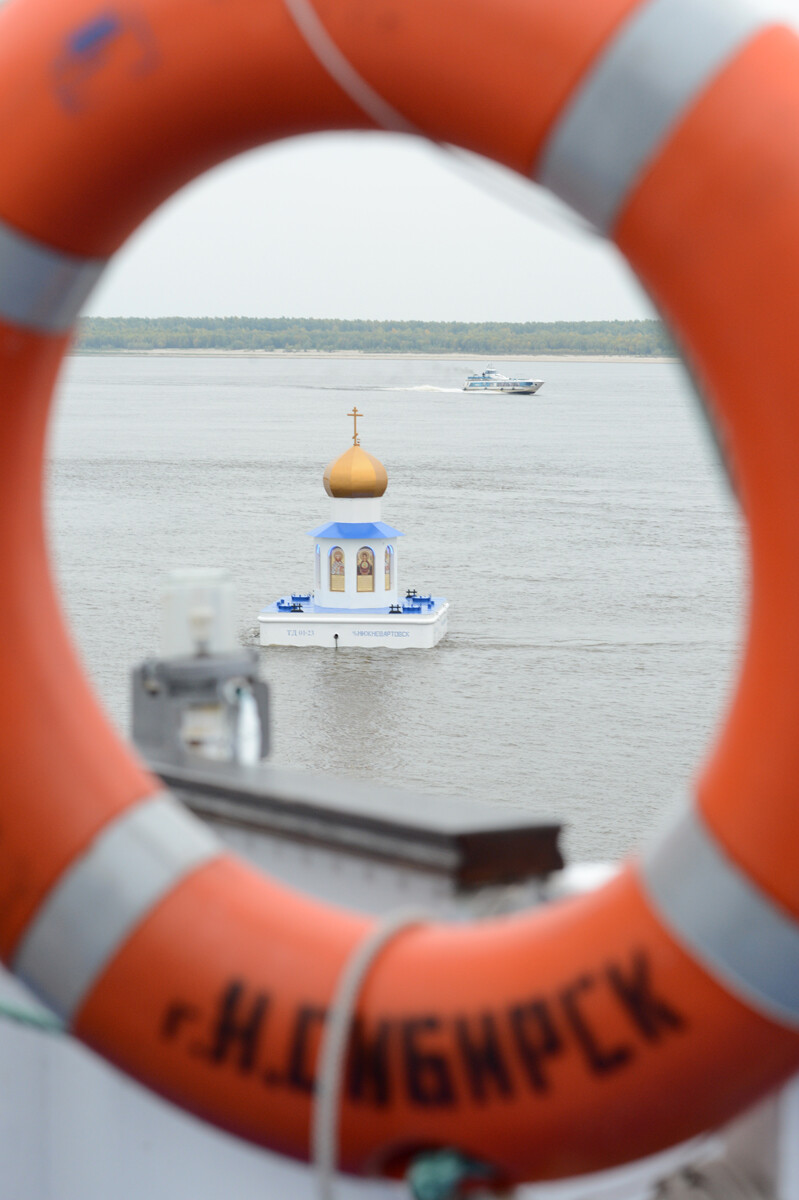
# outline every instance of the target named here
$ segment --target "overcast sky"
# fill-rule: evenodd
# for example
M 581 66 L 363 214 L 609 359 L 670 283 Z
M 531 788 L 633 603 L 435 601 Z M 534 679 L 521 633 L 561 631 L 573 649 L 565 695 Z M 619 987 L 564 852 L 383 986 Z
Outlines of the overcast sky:
M 615 248 L 551 211 L 546 196 L 493 167 L 463 168 L 428 143 L 395 135 L 351 134 L 308 137 L 266 147 L 221 166 L 183 190 L 148 221 L 117 256 L 85 311 L 102 316 L 225 315 L 486 321 L 533 321 L 643 318 L 655 312 Z M 799 12 L 799 0 L 780 0 L 780 11 Z M 512 203 L 499 199 L 510 192 Z

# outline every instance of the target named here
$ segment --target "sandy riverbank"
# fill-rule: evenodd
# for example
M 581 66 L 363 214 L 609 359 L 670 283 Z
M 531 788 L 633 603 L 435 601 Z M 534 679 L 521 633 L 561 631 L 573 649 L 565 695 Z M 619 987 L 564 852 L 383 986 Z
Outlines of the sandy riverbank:
M 95 350 L 76 350 L 71 353 L 81 356 L 125 356 L 218 358 L 222 357 L 239 358 L 276 358 L 385 360 L 412 359 L 423 361 L 444 360 L 486 362 L 490 360 L 502 363 L 517 362 L 545 362 L 549 361 L 603 363 L 678 363 L 679 358 L 646 356 L 614 355 L 544 354 L 532 355 L 493 355 L 483 355 L 451 353 L 442 354 L 420 353 L 377 353 L 354 351 L 321 352 L 317 351 L 288 351 L 206 349 Z

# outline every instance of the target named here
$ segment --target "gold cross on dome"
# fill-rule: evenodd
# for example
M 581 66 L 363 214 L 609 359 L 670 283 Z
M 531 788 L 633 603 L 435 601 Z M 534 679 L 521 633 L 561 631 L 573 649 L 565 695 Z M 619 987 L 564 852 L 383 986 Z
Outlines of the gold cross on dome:
M 353 417 L 354 422 L 353 445 L 360 445 L 357 428 L 357 418 L 364 415 L 363 413 L 359 413 L 357 406 L 354 406 L 353 411 L 346 415 Z

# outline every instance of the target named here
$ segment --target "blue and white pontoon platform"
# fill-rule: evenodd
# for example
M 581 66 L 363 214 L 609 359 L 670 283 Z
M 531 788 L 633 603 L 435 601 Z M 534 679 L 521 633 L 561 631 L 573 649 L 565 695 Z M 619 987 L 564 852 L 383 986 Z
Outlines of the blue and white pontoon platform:
M 308 534 L 315 539 L 313 590 L 289 593 L 259 612 L 260 645 L 279 645 L 341 647 L 433 648 L 447 632 L 449 601 L 408 588 L 403 595 L 398 588 L 398 540 L 403 533 L 381 520 L 381 499 L 388 482 L 384 465 L 360 448 L 356 420 L 360 414 L 356 407 L 351 414 L 356 422 L 352 447 L 326 469 L 323 486 L 334 502 L 331 519 Z
M 361 648 L 380 646 L 391 648 L 426 648 L 434 646 L 446 633 L 449 602 L 442 597 L 408 596 L 397 605 L 382 609 L 357 612 L 347 609 L 333 609 L 317 605 L 312 595 L 292 594 L 266 607 L 259 615 L 261 645 L 280 645 L 357 646 Z

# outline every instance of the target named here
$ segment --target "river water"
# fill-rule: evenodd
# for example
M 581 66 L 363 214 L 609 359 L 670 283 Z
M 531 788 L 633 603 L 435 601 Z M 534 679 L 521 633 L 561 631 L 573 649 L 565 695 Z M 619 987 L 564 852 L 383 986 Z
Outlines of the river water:
M 568 822 L 567 851 L 573 857 L 616 857 L 636 847 L 693 779 L 733 688 L 746 606 L 744 534 L 682 369 L 665 363 L 507 363 L 508 372 L 532 370 L 547 382 L 537 397 L 471 397 L 458 390 L 472 364 L 447 359 L 73 357 L 67 363 L 51 444 L 49 503 L 52 544 L 64 600 L 89 673 L 119 728 L 127 727 L 128 668 L 157 649 L 162 574 L 173 566 L 227 566 L 239 582 L 241 642 L 257 645 L 257 610 L 281 594 L 312 586 L 313 542 L 304 534 L 329 516 L 322 470 L 349 445 L 352 404 L 362 410 L 362 446 L 385 462 L 389 477 L 382 517 L 403 531 L 399 585 L 447 596 L 451 603 L 448 637 L 433 650 L 273 648 L 260 650 L 263 674 L 273 689 L 273 762 L 559 815 Z

